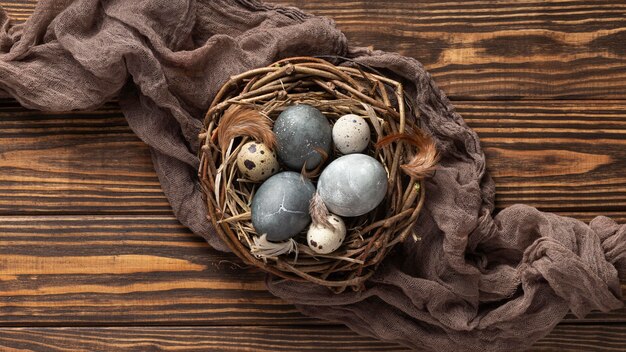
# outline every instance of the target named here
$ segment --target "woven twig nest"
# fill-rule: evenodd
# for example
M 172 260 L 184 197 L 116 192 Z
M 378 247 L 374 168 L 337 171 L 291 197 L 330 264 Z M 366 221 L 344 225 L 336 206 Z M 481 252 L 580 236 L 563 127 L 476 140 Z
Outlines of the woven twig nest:
M 436 152 L 431 140 L 419 130 L 418 119 L 409 115 L 401 84 L 365 68 L 336 66 L 322 59 L 306 57 L 284 59 L 265 68 L 256 69 L 232 77 L 217 94 L 206 115 L 205 128 L 200 135 L 201 144 L 199 176 L 208 207 L 208 216 L 219 236 L 244 262 L 283 278 L 300 281 L 305 280 L 340 291 L 348 287 L 359 290 L 392 248 L 409 236 L 418 237 L 413 232 L 414 225 L 424 201 L 425 194 L 421 182 L 424 175 L 436 161 Z M 251 201 L 260 184 L 245 179 L 236 166 L 236 157 L 242 145 L 254 138 L 245 135 L 233 136 L 220 146 L 220 124 L 225 112 L 236 107 L 258 111 L 270 126 L 280 113 L 287 107 L 296 104 L 306 104 L 316 107 L 327 117 L 331 124 L 344 114 L 356 114 L 365 118 L 372 132 L 370 147 L 364 152 L 381 162 L 388 174 L 387 193 L 382 203 L 374 210 L 364 215 L 345 219 L 347 235 L 341 247 L 331 254 L 321 255 L 311 250 L 301 234 L 291 242 L 289 250 L 272 255 L 259 255 L 253 251 L 260 238 L 251 223 Z M 313 172 L 305 175 L 315 183 L 317 175 Z M 328 159 L 334 159 L 339 153 L 333 150 Z

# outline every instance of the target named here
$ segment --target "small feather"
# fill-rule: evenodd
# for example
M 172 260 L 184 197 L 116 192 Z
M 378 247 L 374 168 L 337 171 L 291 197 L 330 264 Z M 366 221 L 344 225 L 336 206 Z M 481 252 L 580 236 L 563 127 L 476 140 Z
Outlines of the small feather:
M 439 159 L 439 155 L 432 137 L 426 134 L 418 128 L 407 132 L 389 135 L 380 140 L 376 145 L 377 149 L 383 147 L 397 141 L 404 141 L 416 147 L 418 151 L 411 159 L 409 162 L 400 166 L 404 173 L 416 179 L 421 179 L 425 177 L 433 171 Z
M 237 137 L 244 136 L 250 137 L 257 141 L 265 144 L 268 148 L 274 150 L 276 143 L 275 136 L 272 130 L 272 121 L 256 110 L 239 105 L 231 105 L 224 113 L 217 128 L 217 141 L 223 154 L 224 154 L 231 140 Z
M 319 147 L 314 148 L 314 150 L 321 156 L 321 160 L 317 167 L 311 170 L 307 170 L 306 160 L 301 170 L 301 174 L 305 177 L 308 178 L 312 178 L 318 176 L 322 170 L 325 164 L 329 157 L 329 154 L 323 149 Z
M 320 195 L 316 192 L 310 202 L 309 207 L 309 211 L 312 221 L 312 226 L 320 225 L 327 228 L 332 228 L 332 224 L 328 220 L 330 214 L 327 208 Z
M 274 258 L 285 254 L 289 254 L 295 251 L 297 259 L 298 252 L 297 243 L 292 239 L 282 242 L 271 242 L 266 239 L 266 235 L 264 234 L 259 237 L 255 236 L 253 238 L 254 243 L 255 244 L 251 245 L 250 252 L 256 257 L 265 261 L 270 257 Z

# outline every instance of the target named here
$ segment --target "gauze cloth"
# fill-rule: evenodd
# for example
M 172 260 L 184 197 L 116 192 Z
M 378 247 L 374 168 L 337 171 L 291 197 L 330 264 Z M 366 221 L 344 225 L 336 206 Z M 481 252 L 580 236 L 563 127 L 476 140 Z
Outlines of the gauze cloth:
M 362 292 L 333 293 L 324 287 L 267 277 L 267 286 L 273 294 L 295 304 L 304 314 L 345 324 L 358 333 L 424 350 L 503 351 L 523 350 L 547 333 L 570 311 L 580 318 L 592 310 L 608 311 L 622 307 L 619 274 L 626 277 L 626 227 L 600 215 L 588 225 L 580 221 L 539 211 L 524 205 L 511 206 L 493 217 L 495 187 L 485 168 L 485 158 L 476 133 L 469 128 L 418 61 L 396 54 L 349 47 L 346 38 L 329 18 L 312 16 L 294 8 L 277 7 L 250 0 L 40 0 L 30 20 L 15 26 L 0 9 L 0 89 L 28 108 L 50 111 L 92 109 L 117 96 L 130 128 L 151 148 L 153 162 L 164 192 L 180 222 L 205 239 L 217 250 L 228 250 L 211 229 L 197 179 L 199 136 L 203 115 L 220 87 L 230 76 L 292 56 L 342 56 L 374 68 L 402 82 L 424 129 L 435 138 L 442 158 L 435 175 L 426 182 L 427 200 L 415 227 L 422 241 L 407 240 L 388 256 Z

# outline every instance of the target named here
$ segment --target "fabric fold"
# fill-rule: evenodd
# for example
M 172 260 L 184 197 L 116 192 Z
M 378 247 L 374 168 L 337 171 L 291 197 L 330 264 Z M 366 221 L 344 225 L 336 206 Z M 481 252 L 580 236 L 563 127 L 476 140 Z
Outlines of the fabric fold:
M 151 148 L 153 163 L 163 189 L 178 220 L 219 250 L 228 250 L 211 228 L 197 178 L 199 135 L 205 111 L 220 87 L 231 76 L 291 56 L 350 57 L 341 64 L 372 67 L 401 82 L 424 129 L 435 138 L 442 160 L 434 176 L 426 181 L 427 201 L 415 227 L 421 241 L 408 240 L 393 251 L 368 283 L 366 291 L 335 293 L 314 284 L 289 282 L 273 277 L 266 278 L 269 291 L 295 305 L 305 314 L 343 323 L 359 333 L 402 344 L 416 349 L 484 351 L 521 350 L 547 334 L 570 310 L 580 318 L 592 310 L 606 311 L 622 307 L 619 278 L 626 279 L 626 227 L 602 216 L 588 224 L 521 205 L 512 206 L 494 216 L 495 184 L 486 171 L 486 163 L 479 139 L 417 60 L 396 54 L 349 47 L 345 37 L 328 18 L 313 16 L 294 8 L 278 7 L 251 0 L 138 0 L 41 0 L 31 18 L 24 25 L 12 25 L 4 12 L 0 10 L 0 88 L 28 108 L 50 111 L 63 111 L 94 108 L 117 96 L 130 128 Z

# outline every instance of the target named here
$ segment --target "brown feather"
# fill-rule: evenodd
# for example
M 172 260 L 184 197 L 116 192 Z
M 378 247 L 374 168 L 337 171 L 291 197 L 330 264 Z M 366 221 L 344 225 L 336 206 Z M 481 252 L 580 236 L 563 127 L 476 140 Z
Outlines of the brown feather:
M 318 225 L 322 225 L 323 227 L 332 228 L 332 224 L 328 220 L 330 214 L 327 208 L 320 195 L 316 192 L 310 202 L 309 207 L 309 211 L 312 221 L 312 226 Z
M 232 139 L 242 136 L 248 136 L 259 142 L 263 143 L 269 148 L 274 150 L 276 143 L 275 136 L 272 130 L 272 121 L 268 118 L 262 115 L 259 111 L 238 105 L 232 105 L 224 112 L 217 129 L 217 141 L 223 154 L 225 153 Z
M 313 149 L 321 156 L 321 160 L 317 167 L 311 170 L 307 170 L 306 160 L 301 170 L 301 173 L 304 177 L 309 178 L 317 177 L 321 172 L 323 168 L 329 157 L 329 154 L 321 148 L 317 147 Z
M 427 176 L 434 170 L 436 165 L 439 160 L 439 155 L 432 137 L 426 134 L 422 130 L 416 129 L 404 133 L 392 134 L 381 139 L 376 145 L 377 149 L 390 144 L 393 142 L 402 141 L 406 142 L 416 147 L 418 151 L 411 159 L 409 162 L 400 166 L 404 173 L 417 179 L 421 179 Z

